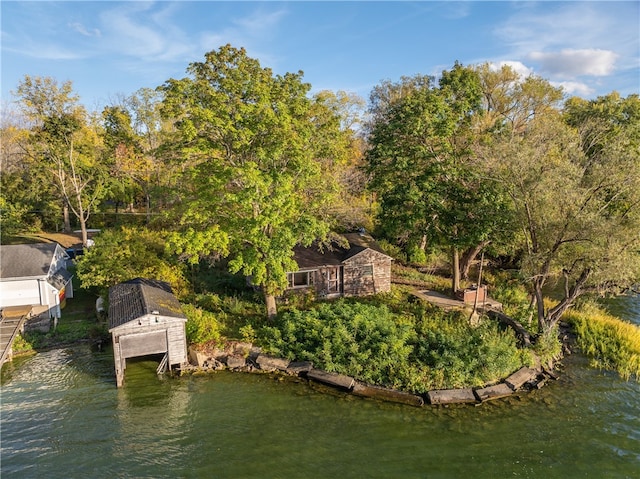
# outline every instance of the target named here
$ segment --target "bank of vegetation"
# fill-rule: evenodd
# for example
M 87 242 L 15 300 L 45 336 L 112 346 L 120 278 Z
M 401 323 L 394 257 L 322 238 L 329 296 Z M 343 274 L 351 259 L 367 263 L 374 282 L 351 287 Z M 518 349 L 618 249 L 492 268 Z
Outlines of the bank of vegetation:
M 590 357 L 594 367 L 616 371 L 626 380 L 633 378 L 640 381 L 640 329 L 635 325 L 622 321 L 618 318 L 606 312 L 603 308 L 591 303 L 587 303 L 580 308 L 569 312 L 565 315 L 565 319 L 572 325 L 577 335 L 577 342 L 582 351 Z
M 25 76 L 14 89 L 15 109 L 3 115 L 0 204 L 3 238 L 27 231 L 79 229 L 86 247 L 89 226 L 103 230 L 79 261 L 76 273 L 83 289 L 103 296 L 111 285 L 140 276 L 167 281 L 186 307 L 190 340 L 201 343 L 236 336 L 253 337 L 284 356 L 314 357 L 324 368 L 356 372 L 368 378 L 418 389 L 420 381 L 439 386 L 489 381 L 516 363 L 527 363 L 526 354 L 513 348 L 508 334 L 487 321 L 474 330 L 461 319 L 403 301 L 399 310 L 395 297 L 355 303 L 348 301 L 315 305 L 313 297 L 286 297 L 287 273 L 297 269 L 292 253 L 295 245 L 329 244 L 336 233 L 368 228 L 397 262 L 397 274 L 449 294 L 479 279 L 472 267 L 480 258 L 488 267 L 482 280 L 509 315 L 529 330 L 542 357 L 556 356 L 558 324 L 584 297 L 625 292 L 640 283 L 640 98 L 636 94 L 624 98 L 615 92 L 591 100 L 569 96 L 536 74 L 524 78 L 508 66 L 455 64 L 437 78 L 421 74 L 383 82 L 373 88 L 368 102 L 348 92 L 312 92 L 301 72 L 277 75 L 239 48 L 226 45 L 187 67 L 186 76 L 120 98 L 96 112 L 86 110 L 69 81 Z M 613 340 L 600 346 L 582 345 L 590 353 L 633 348 L 633 342 Z M 603 356 L 602 365 L 620 368 L 623 362 Z M 558 281 L 554 300 L 544 297 L 550 283 Z M 487 364 L 476 363 L 475 354 L 484 347 Z M 386 339 L 368 344 L 361 331 Z M 309 323 L 309 338 L 294 326 Z M 336 337 L 318 324 L 333 323 Z M 581 335 L 591 335 L 579 322 L 573 323 Z M 249 276 L 258 293 L 247 289 L 245 278 Z M 610 335 L 609 328 L 599 328 L 597 335 Z M 340 350 L 338 338 L 350 345 Z

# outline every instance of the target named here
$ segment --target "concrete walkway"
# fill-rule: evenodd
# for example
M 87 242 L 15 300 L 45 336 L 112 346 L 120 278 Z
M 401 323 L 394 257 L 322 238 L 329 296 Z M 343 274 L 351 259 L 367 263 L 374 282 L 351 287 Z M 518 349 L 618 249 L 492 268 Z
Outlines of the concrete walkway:
M 459 309 L 472 308 L 473 304 L 466 303 L 461 300 L 458 300 L 438 292 L 429 290 L 417 290 L 410 293 L 415 296 L 431 303 L 444 309 Z M 478 309 L 486 309 L 488 308 L 500 310 L 502 309 L 502 304 L 497 301 L 490 298 L 488 298 L 484 301 L 480 301 L 476 304 Z

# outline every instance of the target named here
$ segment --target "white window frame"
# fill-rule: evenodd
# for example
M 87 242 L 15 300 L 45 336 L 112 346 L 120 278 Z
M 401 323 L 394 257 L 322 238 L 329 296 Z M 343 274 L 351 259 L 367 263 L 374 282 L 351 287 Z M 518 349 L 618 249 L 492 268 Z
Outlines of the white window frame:
M 289 289 L 301 289 L 310 287 L 315 284 L 315 274 L 317 270 L 301 270 L 298 271 L 287 273 L 288 285 Z M 302 274 L 306 275 L 306 281 L 296 283 L 296 275 L 302 275 Z

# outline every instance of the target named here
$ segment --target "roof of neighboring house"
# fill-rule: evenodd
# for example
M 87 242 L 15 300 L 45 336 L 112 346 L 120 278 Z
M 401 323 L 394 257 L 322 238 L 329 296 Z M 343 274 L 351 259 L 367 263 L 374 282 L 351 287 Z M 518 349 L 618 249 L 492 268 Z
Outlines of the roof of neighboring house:
M 48 283 L 55 287 L 58 290 L 62 290 L 68 283 L 72 279 L 73 275 L 69 271 L 65 269 L 61 269 L 48 278 Z
M 156 314 L 167 317 L 173 317 L 179 319 L 187 319 L 182 312 L 180 303 L 173 293 L 169 284 L 161 281 L 141 278 L 137 278 L 132 280 L 112 286 L 109 290 L 109 329 L 119 326 L 148 314 Z
M 368 249 L 373 250 L 387 257 L 376 241 L 369 235 L 365 233 L 349 233 L 341 235 L 347 240 L 349 246 L 346 248 L 334 241 L 327 247 L 322 248 L 317 244 L 307 247 L 298 246 L 294 248 L 294 258 L 300 269 L 313 268 L 324 266 L 335 266 L 340 265 L 346 260 Z
M 4 280 L 13 278 L 46 277 L 49 273 L 58 243 L 37 243 L 35 244 L 2 245 L 0 253 L 0 278 Z

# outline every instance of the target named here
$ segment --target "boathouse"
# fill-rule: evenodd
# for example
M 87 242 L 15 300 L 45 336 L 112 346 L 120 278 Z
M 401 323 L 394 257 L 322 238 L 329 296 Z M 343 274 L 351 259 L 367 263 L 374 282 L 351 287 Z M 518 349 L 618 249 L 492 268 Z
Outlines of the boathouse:
M 180 304 L 167 283 L 149 279 L 137 278 L 109 288 L 109 305 L 108 309 L 109 331 L 112 337 L 117 387 L 123 386 L 127 358 L 157 355 L 162 357 L 158 370 L 158 373 L 176 366 L 183 366 L 188 362 L 185 327 L 186 317 L 182 312 Z
M 312 290 L 321 297 L 358 296 L 380 293 L 389 291 L 391 286 L 391 270 L 392 258 L 383 252 L 375 240 L 368 234 L 364 232 L 344 234 L 341 242 L 336 241 L 327 246 L 322 247 L 316 244 L 306 248 L 299 246 L 294 249 L 294 258 L 298 266 L 298 271 L 287 273 L 289 291 L 304 290 Z

